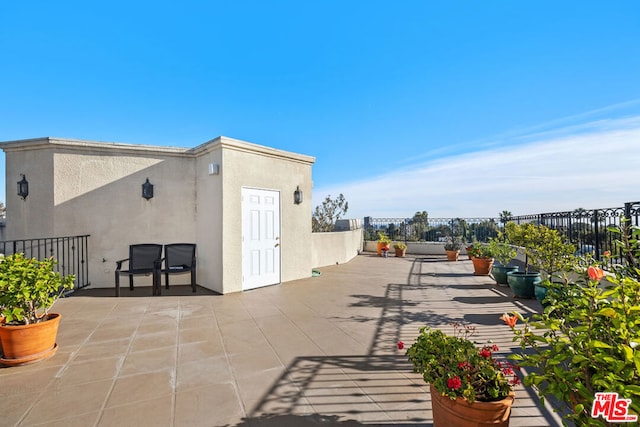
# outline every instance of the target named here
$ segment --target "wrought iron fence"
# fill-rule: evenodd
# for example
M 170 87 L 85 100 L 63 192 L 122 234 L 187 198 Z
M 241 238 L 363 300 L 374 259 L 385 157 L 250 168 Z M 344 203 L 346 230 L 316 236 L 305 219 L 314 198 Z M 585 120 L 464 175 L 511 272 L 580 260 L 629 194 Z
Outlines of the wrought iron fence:
M 568 241 L 576 246 L 578 254 L 584 255 L 591 254 L 600 261 L 605 251 L 611 252 L 611 263 L 622 263 L 624 258 L 620 248 L 614 243 L 620 236 L 610 229 L 620 230 L 623 219 L 629 220 L 632 225 L 640 226 L 640 202 L 628 202 L 622 207 L 595 209 L 588 210 L 579 208 L 573 211 L 546 213 L 511 217 L 511 220 L 519 224 L 529 222 L 543 225 L 557 230 L 565 236 Z
M 395 241 L 410 241 L 443 242 L 455 238 L 463 242 L 471 242 L 475 241 L 486 242 L 492 237 L 496 237 L 500 229 L 498 218 L 431 218 L 419 220 L 411 218 L 382 218 L 364 217 L 364 232 L 365 240 L 378 240 L 378 232 L 382 232 Z
M 79 289 L 90 285 L 88 270 L 88 235 L 76 236 L 14 240 L 0 241 L 0 253 L 7 255 L 18 253 L 24 253 L 25 257 L 34 258 L 41 260 L 46 258 L 53 257 L 57 262 L 55 269 L 64 276 L 71 274 L 75 274 L 75 289 Z
M 565 236 L 568 241 L 576 246 L 577 255 L 591 254 L 600 261 L 605 251 L 611 252 L 610 263 L 623 263 L 624 257 L 619 246 L 614 242 L 620 238 L 614 230 L 620 230 L 624 219 L 629 221 L 631 225 L 640 226 L 640 202 L 629 202 L 620 207 L 585 210 L 581 208 L 571 211 L 544 213 L 530 215 L 514 216 L 508 219 L 519 224 L 530 222 L 543 225 L 557 230 Z M 495 237 L 504 226 L 499 218 L 429 218 L 425 220 L 417 220 L 413 218 L 382 218 L 364 217 L 365 240 L 378 240 L 378 232 L 383 232 L 396 241 L 445 241 L 454 236 L 465 242 L 477 241 L 486 242 L 490 238 Z

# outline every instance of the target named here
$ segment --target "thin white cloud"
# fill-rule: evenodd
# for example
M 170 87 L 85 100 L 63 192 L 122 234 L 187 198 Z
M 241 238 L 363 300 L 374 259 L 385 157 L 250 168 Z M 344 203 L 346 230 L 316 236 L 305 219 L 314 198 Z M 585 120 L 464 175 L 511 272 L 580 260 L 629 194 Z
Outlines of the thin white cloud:
M 365 180 L 345 183 L 324 188 L 314 188 L 314 205 L 319 204 L 326 195 L 344 194 L 350 205 L 348 217 L 407 217 L 418 211 L 427 210 L 431 217 L 474 217 L 495 216 L 504 209 L 517 215 L 522 214 L 571 210 L 579 207 L 592 208 L 622 206 L 624 202 L 640 200 L 640 115 L 621 119 L 601 120 L 537 135 L 536 141 L 448 157 L 394 171 Z

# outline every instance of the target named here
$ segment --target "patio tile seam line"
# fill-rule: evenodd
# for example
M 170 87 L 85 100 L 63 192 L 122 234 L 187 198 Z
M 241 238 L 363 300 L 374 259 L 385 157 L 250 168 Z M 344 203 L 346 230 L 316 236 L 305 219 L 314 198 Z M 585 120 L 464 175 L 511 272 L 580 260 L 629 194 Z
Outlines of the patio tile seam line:
M 301 396 L 303 390 L 296 379 L 291 377 L 292 374 L 288 372 L 289 365 L 285 364 L 276 349 L 255 317 L 245 306 L 245 308 L 255 326 L 260 332 L 279 363 L 281 366 L 276 369 L 285 370 L 276 381 L 271 386 L 269 390 L 273 389 L 274 385 L 278 383 L 284 376 L 294 388 L 298 391 L 298 395 Z M 279 305 L 274 304 L 278 311 L 289 323 L 318 348 L 319 352 L 326 354 L 314 339 L 301 328 L 283 311 Z M 245 404 L 243 399 L 241 399 L 243 409 L 245 412 L 245 417 L 257 413 L 263 399 L 257 404 L 257 406 L 248 411 L 249 408 L 245 408 Z M 316 316 L 318 313 L 310 307 L 305 304 Z M 232 369 L 234 378 L 237 382 L 236 371 Z M 305 399 L 304 399 L 309 407 L 314 407 Z
M 265 333 L 264 329 L 260 326 L 255 317 L 249 312 L 252 320 L 265 339 L 265 340 L 284 369 L 288 368 L 278 354 L 277 351 Z M 325 352 L 312 337 L 299 327 L 286 313 L 282 311 L 280 307 L 277 307 L 278 310 L 287 321 L 291 324 L 316 345 L 324 356 L 331 356 Z M 290 376 L 292 374 L 286 373 L 286 377 L 297 390 L 302 391 L 298 381 Z M 374 401 L 358 386 L 355 387 L 368 399 L 368 401 L 378 407 L 380 411 L 384 410 Z M 350 381 L 355 383 L 352 377 L 342 369 L 338 370 Z M 353 339 L 356 339 L 346 332 L 342 327 L 335 325 L 337 329 Z M 309 406 L 315 411 L 319 408 L 315 408 L 311 402 L 308 402 Z M 312 308 L 306 304 L 314 314 L 318 315 L 318 313 Z M 256 412 L 258 408 L 254 408 L 252 412 Z
M 118 380 L 124 376 L 120 375 L 127 358 L 132 352 L 134 341 L 140 326 L 145 316 L 149 311 L 149 303 L 148 301 L 143 314 L 139 319 L 135 329 L 129 340 L 126 351 L 124 353 L 117 368 L 110 386 L 106 394 L 98 411 L 99 415 L 93 427 L 98 427 L 103 417 L 106 406 L 112 394 Z M 114 311 L 117 307 L 117 303 L 114 307 Z
M 241 409 L 243 418 L 247 417 L 249 413 L 245 405 L 244 399 L 242 397 L 238 385 L 239 379 L 233 367 L 228 349 L 225 343 L 224 335 L 218 318 L 216 315 L 214 303 L 210 303 L 209 308 L 215 320 L 215 324 L 217 332 L 220 338 L 220 342 L 222 347 L 222 351 L 225 357 L 227 368 L 232 378 L 231 385 L 234 391 L 237 400 Z M 246 308 L 243 303 L 243 308 L 246 313 Z M 175 401 L 174 403 L 174 411 L 175 409 Z M 173 426 L 173 419 L 172 424 Z
M 107 315 L 103 317 L 102 321 L 97 324 L 93 331 L 89 334 L 87 336 L 64 364 L 60 367 L 55 375 L 51 379 L 46 386 L 41 388 L 41 391 L 24 412 L 18 421 L 16 425 L 20 425 L 30 414 L 34 407 L 47 392 L 47 389 L 53 385 L 56 380 L 60 379 L 66 370 L 69 369 L 71 364 L 76 359 L 79 352 L 88 342 L 95 332 L 97 330 L 106 322 Z M 115 373 L 112 385 L 108 394 L 105 398 L 99 411 L 99 414 L 93 426 L 97 426 L 104 407 L 117 378 L 117 373 Z M 120 370 L 124 362 L 124 357 L 121 357 L 119 364 L 118 371 Z M 112 314 L 115 310 L 117 304 L 112 306 L 108 314 Z M 131 341 L 129 342 L 127 354 L 131 346 Z

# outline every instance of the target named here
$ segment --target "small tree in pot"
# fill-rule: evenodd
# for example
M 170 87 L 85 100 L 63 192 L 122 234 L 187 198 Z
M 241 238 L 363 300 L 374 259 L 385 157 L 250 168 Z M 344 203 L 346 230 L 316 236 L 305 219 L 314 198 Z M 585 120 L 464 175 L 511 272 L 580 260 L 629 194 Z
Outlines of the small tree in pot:
M 519 271 L 517 266 L 509 266 L 509 264 L 517 255 L 517 250 L 506 239 L 503 233 L 499 233 L 498 237 L 490 239 L 488 246 L 490 249 L 496 261 L 498 261 L 499 265 L 494 265 L 492 269 L 492 274 L 498 285 L 508 285 L 507 274 L 509 272 Z
M 54 271 L 55 261 L 51 257 L 42 261 L 27 258 L 20 253 L 0 258 L 0 305 L 4 319 L 0 324 L 0 341 L 2 345 L 3 356 L 0 362 L 6 365 L 16 365 L 31 362 L 52 356 L 57 348 L 55 341 L 60 315 L 49 312 L 50 308 L 66 289 L 73 289 L 75 277 L 71 274 L 63 278 L 59 272 Z M 40 331 L 49 335 L 45 338 L 40 336 Z M 27 341 L 34 336 L 35 342 Z

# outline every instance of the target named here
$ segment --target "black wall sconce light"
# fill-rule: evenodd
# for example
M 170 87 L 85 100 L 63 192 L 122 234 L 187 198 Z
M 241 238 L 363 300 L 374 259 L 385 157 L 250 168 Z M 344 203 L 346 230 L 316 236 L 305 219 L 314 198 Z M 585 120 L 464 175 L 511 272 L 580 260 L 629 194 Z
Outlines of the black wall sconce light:
M 294 192 L 294 203 L 297 204 L 301 204 L 303 200 L 303 194 L 298 185 L 296 189 Z
M 142 197 L 148 200 L 154 197 L 154 185 L 150 183 L 149 179 L 147 177 L 146 182 L 142 184 Z
M 24 174 L 20 174 L 22 175 L 22 179 L 21 180 L 17 182 L 17 195 L 21 197 L 24 201 L 25 200 L 29 193 L 29 185 Z

